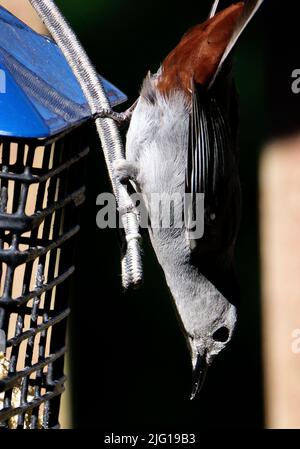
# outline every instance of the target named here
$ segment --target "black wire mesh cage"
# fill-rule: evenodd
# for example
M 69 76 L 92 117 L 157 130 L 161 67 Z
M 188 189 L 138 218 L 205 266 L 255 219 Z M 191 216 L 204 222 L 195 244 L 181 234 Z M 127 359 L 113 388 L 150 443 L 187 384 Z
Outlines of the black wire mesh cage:
M 79 230 L 78 219 L 78 208 L 84 200 L 84 159 L 88 152 L 87 138 L 89 122 L 49 140 L 19 140 L 0 138 L 0 260 L 1 275 L 0 296 L 0 426 L 8 428 L 55 428 L 59 426 L 58 420 L 61 395 L 64 389 L 64 363 L 67 317 L 70 311 L 69 306 L 70 284 L 74 269 L 73 262 L 74 238 Z
M 79 206 L 84 202 L 84 162 L 89 150 L 92 118 L 91 110 L 80 86 L 61 50 L 50 37 L 39 35 L 0 5 L 0 427 L 15 429 L 59 428 L 60 402 L 65 383 L 64 366 L 67 320 L 70 310 L 69 305 L 71 281 L 73 272 L 74 239 L 79 230 Z M 126 96 L 108 81 L 100 78 L 111 107 L 126 101 Z

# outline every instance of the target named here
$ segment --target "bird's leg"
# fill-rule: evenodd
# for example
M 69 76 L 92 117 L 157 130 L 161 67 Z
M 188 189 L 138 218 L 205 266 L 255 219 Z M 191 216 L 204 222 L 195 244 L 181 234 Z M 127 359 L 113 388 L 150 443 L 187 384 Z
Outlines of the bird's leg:
M 125 125 L 129 123 L 131 119 L 134 110 L 137 104 L 138 100 L 136 100 L 134 104 L 124 112 L 118 113 L 109 108 L 107 109 L 103 109 L 100 111 L 94 114 L 94 119 L 101 118 L 110 118 L 117 122 L 120 125 Z
M 113 166 L 114 172 L 116 176 L 117 177 L 118 177 L 121 183 L 127 183 L 129 180 L 136 181 L 138 170 L 137 166 L 133 163 L 128 161 L 125 159 L 118 159 L 114 161 Z

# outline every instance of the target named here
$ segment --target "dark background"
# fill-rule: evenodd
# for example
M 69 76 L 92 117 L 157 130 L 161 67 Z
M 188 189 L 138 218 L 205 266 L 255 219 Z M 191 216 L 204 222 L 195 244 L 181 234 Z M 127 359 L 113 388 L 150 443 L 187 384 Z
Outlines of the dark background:
M 82 231 L 77 250 L 77 268 L 74 289 L 73 311 L 70 335 L 75 427 L 97 427 L 108 430 L 173 429 L 198 429 L 216 427 L 262 428 L 264 424 L 261 345 L 258 210 L 258 173 L 259 155 L 265 143 L 275 136 L 294 130 L 299 125 L 298 100 L 291 92 L 291 71 L 300 67 L 299 39 L 297 35 L 298 17 L 294 2 L 266 0 L 261 10 L 242 37 L 236 53 L 236 77 L 240 93 L 241 117 L 240 143 L 241 149 L 241 176 L 243 192 L 243 216 L 237 249 L 237 264 L 240 280 L 242 300 L 238 330 L 230 347 L 219 356 L 210 370 L 205 386 L 198 400 L 190 403 L 191 371 L 189 357 L 182 334 L 179 330 L 162 273 L 148 244 L 144 241 L 145 253 L 145 283 L 139 291 L 123 295 L 121 288 L 119 253 L 117 233 L 112 230 L 101 231 L 96 228 L 96 197 L 100 192 L 109 190 L 103 158 L 97 148 L 90 153 L 87 180 L 87 201 L 82 214 Z M 206 18 L 211 1 L 171 0 L 146 2 L 141 0 L 61 1 L 57 2 L 70 21 L 100 73 L 113 82 L 128 95 L 130 104 L 136 99 L 141 82 L 148 70 L 156 71 L 160 63 L 188 28 Z

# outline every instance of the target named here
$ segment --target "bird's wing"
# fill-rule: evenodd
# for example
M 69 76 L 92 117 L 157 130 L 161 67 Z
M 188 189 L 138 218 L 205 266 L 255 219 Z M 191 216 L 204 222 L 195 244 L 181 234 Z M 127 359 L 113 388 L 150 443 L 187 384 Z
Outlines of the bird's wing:
M 243 10 L 235 26 L 235 28 L 230 40 L 224 52 L 217 69 L 213 78 L 210 84 L 211 87 L 220 72 L 222 68 L 223 64 L 232 50 L 240 36 L 259 8 L 262 4 L 264 0 L 245 0 Z M 214 4 L 212 12 L 214 8 L 219 6 Z
M 229 132 L 225 117 L 215 100 L 209 96 L 199 94 L 197 87 L 193 84 L 192 95 L 192 110 L 190 115 L 188 147 L 185 180 L 185 191 L 193 201 L 188 201 L 188 207 L 186 210 L 186 221 L 187 237 L 192 250 L 195 245 L 193 234 L 193 229 L 191 225 L 195 220 L 197 203 L 200 199 L 199 194 L 204 193 L 204 198 L 205 208 L 212 210 L 216 206 L 217 196 L 217 191 L 224 176 L 225 168 L 225 157 L 226 151 L 230 144 Z

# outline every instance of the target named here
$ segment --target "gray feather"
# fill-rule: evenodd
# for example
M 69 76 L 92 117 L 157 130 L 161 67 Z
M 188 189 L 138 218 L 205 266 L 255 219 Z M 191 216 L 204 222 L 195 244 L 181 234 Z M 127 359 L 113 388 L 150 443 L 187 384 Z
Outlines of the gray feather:
M 219 128 L 213 128 L 208 118 L 206 109 L 194 98 L 194 113 L 192 122 L 189 98 L 182 91 L 174 91 L 168 98 L 162 95 L 156 90 L 155 78 L 146 77 L 137 106 L 133 113 L 126 140 L 126 160 L 137 167 L 136 184 L 142 195 L 151 223 L 149 230 L 151 242 L 159 263 L 163 269 L 167 283 L 171 291 L 179 320 L 182 327 L 191 355 L 192 366 L 195 372 L 199 355 L 204 358 L 206 364 L 210 365 L 217 354 L 225 347 L 232 337 L 237 317 L 236 306 L 227 299 L 214 283 L 213 279 L 206 278 L 192 261 L 189 243 L 186 238 L 186 230 L 182 224 L 179 228 L 171 227 L 151 226 L 158 222 L 159 208 L 150 204 L 152 193 L 171 196 L 178 193 L 180 198 L 176 205 L 182 213 L 184 209 L 183 197 L 185 190 L 189 126 L 194 128 L 191 136 L 194 140 L 189 152 L 190 162 L 195 171 L 194 178 L 187 179 L 199 187 L 214 180 L 209 169 L 214 165 L 209 163 L 210 157 L 216 160 L 214 170 L 222 163 L 221 154 L 214 158 L 214 154 L 219 152 L 218 142 L 215 148 L 213 142 L 223 141 Z M 213 335 L 218 329 L 226 327 L 229 339 L 225 342 L 217 341 Z M 207 151 L 196 151 L 195 148 L 206 148 Z M 208 139 L 212 144 L 211 149 L 207 147 Z M 210 105 L 213 114 L 215 105 Z M 214 178 L 218 179 L 217 171 Z M 200 179 L 197 174 L 201 172 Z
M 218 189 L 224 177 L 225 170 L 224 166 L 225 162 L 225 155 L 230 147 L 230 141 L 225 118 L 215 100 L 204 96 L 200 97 L 194 85 L 192 96 L 192 109 L 190 117 L 188 148 L 185 178 L 185 191 L 192 195 L 193 200 L 195 199 L 197 193 L 204 193 L 206 207 L 213 208 L 217 202 Z M 191 230 L 189 224 L 196 215 L 195 206 L 195 200 L 190 205 L 191 210 L 187 211 L 188 220 L 187 227 L 187 236 L 191 249 L 195 247 L 195 243 L 189 234 Z

